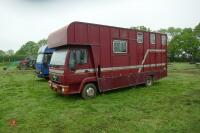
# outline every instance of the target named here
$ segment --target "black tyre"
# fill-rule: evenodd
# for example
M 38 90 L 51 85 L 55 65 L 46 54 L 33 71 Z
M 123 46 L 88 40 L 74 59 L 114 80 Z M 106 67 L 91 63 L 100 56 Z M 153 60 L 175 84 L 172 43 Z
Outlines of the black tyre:
M 145 85 L 148 87 L 153 85 L 153 77 L 152 76 L 148 76 L 146 79 L 146 81 Z
M 92 83 L 89 83 L 85 85 L 83 89 L 81 94 L 84 99 L 88 99 L 96 97 L 97 91 L 97 90 L 96 86 Z

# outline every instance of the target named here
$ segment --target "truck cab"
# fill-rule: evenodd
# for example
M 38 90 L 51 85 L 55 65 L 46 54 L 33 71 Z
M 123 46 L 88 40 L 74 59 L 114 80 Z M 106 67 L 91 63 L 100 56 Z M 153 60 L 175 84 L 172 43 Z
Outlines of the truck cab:
M 48 78 L 49 74 L 49 65 L 52 54 L 54 50 L 55 49 L 51 49 L 46 46 L 48 45 L 43 45 L 45 46 L 40 47 L 38 51 L 38 54 L 35 67 L 36 68 L 35 72 L 36 72 L 37 77 L 42 78 Z
M 81 91 L 81 87 L 83 83 L 83 80 L 87 81 L 92 80 L 90 81 L 95 81 L 94 64 L 93 66 L 91 55 L 91 51 L 90 47 L 86 46 L 78 46 L 74 47 L 69 45 L 68 47 L 64 47 L 56 49 L 53 54 L 50 63 L 50 70 L 49 68 L 50 74 L 50 79 L 49 83 L 50 87 L 56 91 L 62 94 L 71 94 L 80 93 Z M 91 95 L 92 95 L 96 94 L 95 93 L 94 91 Z M 95 90 L 96 92 L 96 87 Z

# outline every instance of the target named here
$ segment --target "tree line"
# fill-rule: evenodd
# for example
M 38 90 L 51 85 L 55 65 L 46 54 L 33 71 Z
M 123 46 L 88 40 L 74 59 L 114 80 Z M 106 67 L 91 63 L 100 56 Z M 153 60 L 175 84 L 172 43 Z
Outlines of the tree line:
M 9 62 L 18 61 L 23 59 L 27 57 L 31 57 L 36 58 L 38 50 L 40 47 L 47 44 L 47 40 L 46 39 L 42 39 L 42 40 L 37 41 L 39 42 L 29 41 L 22 45 L 20 49 L 18 51 L 14 52 L 13 50 L 9 50 L 5 52 L 6 51 L 0 50 L 0 62 Z
M 162 32 L 167 33 L 169 37 L 168 48 L 168 56 L 170 61 L 179 61 L 196 62 L 200 62 L 200 22 L 198 25 L 193 28 L 185 28 L 183 29 L 179 28 L 175 28 L 171 27 L 167 29 L 161 29 L 160 32 Z
M 161 28 L 160 30 L 154 32 L 159 32 L 164 33 L 168 35 L 168 57 L 169 61 L 174 62 L 172 61 L 191 62 L 200 62 L 200 23 L 193 28 L 182 28 L 170 27 L 166 29 Z M 39 42 L 29 41 L 22 45 L 20 49 L 14 53 L 14 51 L 13 50 L 9 50 L 5 52 L 1 50 L 0 51 L 0 62 L 7 61 L 13 61 L 20 60 L 26 57 L 33 56 L 31 57 L 36 57 L 39 48 L 44 45 L 48 43 L 46 39 L 41 39 L 43 40 L 37 41 Z M 135 29 L 145 31 L 152 31 L 151 29 L 144 26 L 139 26 L 135 27 L 131 27 L 131 29 Z

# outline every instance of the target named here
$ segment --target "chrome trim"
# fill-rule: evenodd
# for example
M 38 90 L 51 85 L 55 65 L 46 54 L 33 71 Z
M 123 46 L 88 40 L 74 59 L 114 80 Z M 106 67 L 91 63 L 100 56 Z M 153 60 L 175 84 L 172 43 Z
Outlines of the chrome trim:
M 159 64 L 149 64 L 141 65 L 127 66 L 119 67 L 115 67 L 101 68 L 101 70 L 102 72 L 107 71 L 123 70 L 130 69 L 140 69 L 148 67 L 164 66 L 167 64 L 165 63 L 161 63 Z M 96 72 L 97 71 L 97 67 L 96 69 L 81 69 L 75 71 L 75 73 L 85 73 L 86 70 L 89 72 Z

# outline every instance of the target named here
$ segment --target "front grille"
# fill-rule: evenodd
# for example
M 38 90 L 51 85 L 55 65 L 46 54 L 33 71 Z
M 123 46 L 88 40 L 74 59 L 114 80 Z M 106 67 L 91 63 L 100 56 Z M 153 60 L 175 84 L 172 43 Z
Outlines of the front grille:
M 55 82 L 59 82 L 59 76 L 55 75 L 51 75 L 51 80 Z

